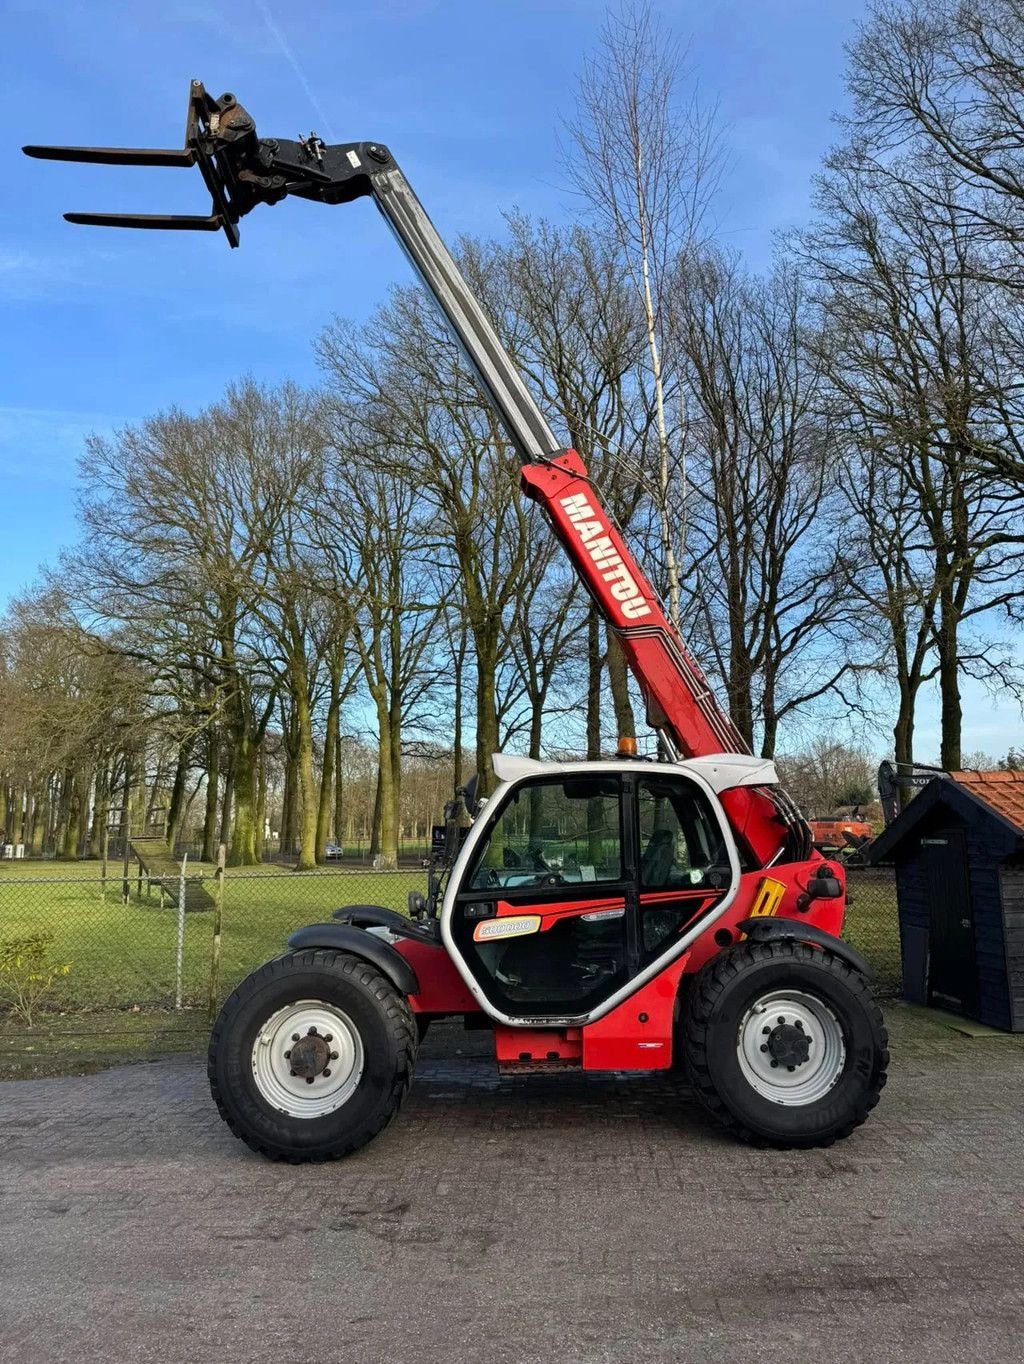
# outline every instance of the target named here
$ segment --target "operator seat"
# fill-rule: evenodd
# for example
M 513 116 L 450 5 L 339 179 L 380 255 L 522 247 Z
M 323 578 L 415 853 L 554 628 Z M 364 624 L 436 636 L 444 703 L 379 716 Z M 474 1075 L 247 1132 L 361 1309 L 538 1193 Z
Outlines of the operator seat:
M 656 889 L 668 887 L 674 862 L 674 833 L 671 829 L 662 828 L 654 831 L 642 856 L 640 865 L 641 883 L 642 887 Z

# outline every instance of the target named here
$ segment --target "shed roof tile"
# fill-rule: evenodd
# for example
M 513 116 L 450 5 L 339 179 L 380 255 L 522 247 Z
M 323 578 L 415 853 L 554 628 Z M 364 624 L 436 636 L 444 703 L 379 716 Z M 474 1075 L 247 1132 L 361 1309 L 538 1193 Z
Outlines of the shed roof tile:
M 1024 771 L 1000 771 L 992 772 L 970 771 L 949 772 L 952 779 L 990 806 L 1024 834 Z

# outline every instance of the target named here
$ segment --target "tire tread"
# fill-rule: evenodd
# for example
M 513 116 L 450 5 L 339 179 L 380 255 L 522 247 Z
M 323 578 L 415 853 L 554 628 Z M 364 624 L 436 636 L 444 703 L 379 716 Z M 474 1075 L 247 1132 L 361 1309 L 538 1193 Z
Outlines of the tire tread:
M 691 1086 L 704 1107 L 730 1134 L 754 1146 L 781 1149 L 802 1149 L 827 1146 L 850 1135 L 874 1110 L 886 1081 L 889 1061 L 888 1036 L 881 1011 L 864 976 L 835 954 L 787 939 L 758 943 L 744 942 L 712 959 L 699 974 L 690 993 L 683 1027 L 684 1067 Z M 802 962 L 814 962 L 840 977 L 864 1007 L 881 1047 L 880 1064 L 874 1087 L 866 1091 L 849 1121 L 825 1134 L 804 1138 L 766 1136 L 743 1123 L 720 1097 L 713 1080 L 707 1045 L 708 1027 L 724 988 L 742 972 L 759 964 L 794 958 Z
M 318 1162 L 343 1158 L 366 1144 L 387 1127 L 397 1114 L 412 1084 L 419 1039 L 412 1012 L 406 1000 L 376 968 L 364 960 L 349 953 L 330 949 L 310 948 L 270 960 L 244 980 L 226 1000 L 212 1031 L 208 1053 L 207 1072 L 213 1098 L 221 1117 L 235 1137 L 268 1159 L 294 1164 Z M 332 971 L 355 980 L 383 1006 L 381 1011 L 389 1026 L 399 1059 L 388 1099 L 371 1120 L 364 1123 L 329 1150 L 286 1150 L 256 1137 L 239 1122 L 225 1100 L 217 1072 L 216 1059 L 233 1013 L 253 994 L 269 981 L 283 977 L 295 968 Z

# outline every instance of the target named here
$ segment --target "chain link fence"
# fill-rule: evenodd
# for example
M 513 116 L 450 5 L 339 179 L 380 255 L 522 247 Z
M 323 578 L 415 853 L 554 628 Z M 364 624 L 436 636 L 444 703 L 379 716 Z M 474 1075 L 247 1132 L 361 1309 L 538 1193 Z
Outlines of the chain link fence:
M 283 949 L 289 933 L 307 923 L 329 919 L 334 908 L 350 903 L 373 903 L 404 912 L 410 890 L 425 890 L 426 874 L 422 868 L 377 871 L 325 869 L 303 874 L 273 866 L 241 870 L 191 869 L 186 861 L 184 875 L 131 873 L 59 875 L 60 863 L 0 865 L 0 1074 L 38 1074 L 116 1055 L 132 1056 L 200 1046 L 221 999 L 250 971 Z M 870 961 L 880 994 L 899 992 L 900 952 L 894 878 L 887 870 L 850 870 L 848 877 L 848 908 L 844 936 Z

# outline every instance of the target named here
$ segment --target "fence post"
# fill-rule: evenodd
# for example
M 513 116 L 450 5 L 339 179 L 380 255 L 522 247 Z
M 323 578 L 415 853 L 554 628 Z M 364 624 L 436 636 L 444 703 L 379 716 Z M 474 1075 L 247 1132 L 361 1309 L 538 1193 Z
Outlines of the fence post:
M 215 1021 L 218 1007 L 223 900 L 226 857 L 226 845 L 222 843 L 218 848 L 215 876 L 216 883 L 211 954 L 209 1002 L 209 1015 L 211 1024 Z
M 176 959 L 176 982 L 175 1005 L 176 1010 L 181 1010 L 183 1001 L 183 965 L 184 943 L 186 887 L 186 869 L 188 857 L 186 852 L 182 861 L 179 882 Z

